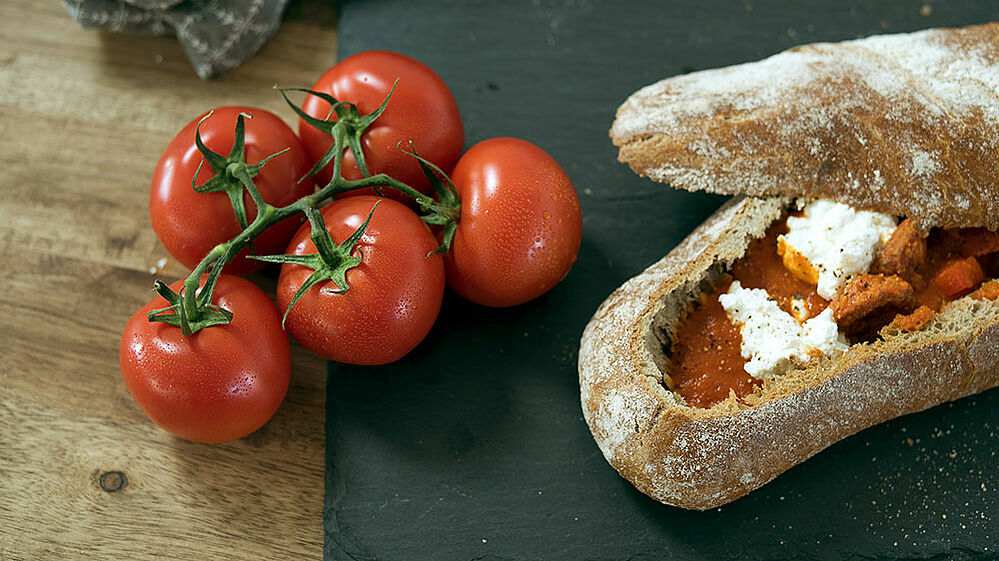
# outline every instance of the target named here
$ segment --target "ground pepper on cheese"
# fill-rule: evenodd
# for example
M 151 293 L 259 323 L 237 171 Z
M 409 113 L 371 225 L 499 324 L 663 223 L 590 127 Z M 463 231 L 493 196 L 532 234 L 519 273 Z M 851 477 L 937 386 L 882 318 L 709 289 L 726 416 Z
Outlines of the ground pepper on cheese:
M 820 357 L 837 358 L 849 350 L 849 341 L 875 336 L 888 324 L 890 330 L 903 331 L 923 329 L 944 304 L 967 293 L 970 299 L 999 299 L 999 280 L 969 282 L 953 265 L 972 261 L 983 278 L 999 278 L 999 232 L 971 228 L 917 232 L 907 219 L 899 226 L 891 215 L 862 211 L 831 201 L 799 201 L 786 220 L 772 223 L 763 237 L 753 241 L 701 304 L 694 307 L 672 335 L 671 357 L 675 362 L 665 383 L 694 407 L 709 407 L 733 395 L 740 399 L 759 387 L 761 380 L 775 379 Z M 899 300 L 886 288 L 905 288 L 912 292 L 912 282 L 920 287 L 912 298 Z M 863 324 L 847 319 L 858 315 L 879 332 L 872 335 Z
M 785 267 L 801 280 L 817 286 L 816 293 L 831 301 L 852 277 L 867 273 L 878 251 L 890 238 L 897 225 L 895 218 L 885 214 L 856 210 L 847 205 L 827 200 L 818 200 L 802 205 L 800 215 L 787 217 L 787 232 L 777 238 L 777 247 Z M 736 280 L 726 293 L 719 296 L 719 300 L 731 322 L 740 327 L 742 337 L 741 354 L 747 360 L 745 371 L 757 379 L 770 379 L 807 363 L 810 359 L 824 356 L 837 357 L 848 349 L 846 337 L 840 332 L 829 308 L 808 320 L 797 301 L 792 302 L 792 314 L 781 309 L 764 289 L 745 288 Z
M 852 277 L 868 272 L 878 250 L 887 242 L 897 225 L 895 218 L 886 214 L 867 211 L 858 211 L 847 205 L 829 200 L 816 200 L 806 205 L 802 210 L 802 216 L 792 216 L 787 219 L 788 232 L 778 238 L 778 249 L 786 266 L 801 279 L 816 285 L 818 294 L 828 300 L 833 299 Z
M 741 353 L 748 361 L 745 366 L 746 372 L 758 379 L 771 379 L 806 363 L 813 357 L 828 356 L 838 356 L 847 350 L 848 345 L 844 335 L 839 332 L 828 308 L 818 315 L 802 323 L 780 308 L 764 289 L 744 288 L 739 281 L 733 281 L 727 293 L 719 295 L 719 301 L 732 322 L 741 327 L 742 340 Z

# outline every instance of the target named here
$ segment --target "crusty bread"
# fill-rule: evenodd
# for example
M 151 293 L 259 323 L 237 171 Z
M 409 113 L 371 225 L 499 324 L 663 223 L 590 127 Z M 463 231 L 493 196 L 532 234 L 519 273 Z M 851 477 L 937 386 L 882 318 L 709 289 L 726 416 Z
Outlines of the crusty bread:
M 609 463 L 640 490 L 661 502 L 690 509 L 709 509 L 742 496 L 837 441 L 877 423 L 999 385 L 999 302 L 962 299 L 950 304 L 920 332 L 886 333 L 882 341 L 853 345 L 845 356 L 835 360 L 825 359 L 766 383 L 759 392 L 741 402 L 733 397 L 706 410 L 687 406 L 682 398 L 664 387 L 662 369 L 669 363 L 661 344 L 694 298 L 712 284 L 733 261 L 743 255 L 752 239 L 762 237 L 768 226 L 788 208 L 789 199 L 738 197 L 722 207 L 668 255 L 620 287 L 602 304 L 584 330 L 578 362 L 583 414 L 600 448 Z
M 620 108 L 610 133 L 623 161 L 641 175 L 685 189 L 730 194 L 803 196 L 835 199 L 855 207 L 911 217 L 920 228 L 978 226 L 999 230 L 999 23 L 955 29 L 936 29 L 908 34 L 886 35 L 842 43 L 805 45 L 757 62 L 669 78 L 635 92 Z

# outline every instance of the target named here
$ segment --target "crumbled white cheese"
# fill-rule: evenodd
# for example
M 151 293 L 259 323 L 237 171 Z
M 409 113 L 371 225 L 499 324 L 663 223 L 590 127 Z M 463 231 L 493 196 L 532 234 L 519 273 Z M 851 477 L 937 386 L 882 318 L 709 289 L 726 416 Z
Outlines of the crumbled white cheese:
M 719 300 L 733 324 L 740 326 L 742 336 L 741 355 L 748 360 L 745 371 L 757 379 L 770 379 L 807 362 L 813 357 L 822 355 L 837 356 L 847 349 L 846 339 L 839 331 L 832 317 L 832 311 L 828 308 L 816 317 L 801 323 L 778 306 L 764 289 L 744 289 L 739 281 L 734 281 L 726 294 L 719 295 Z
M 833 317 L 832 309 L 828 307 L 818 315 L 802 323 L 802 339 L 805 343 L 806 355 L 813 349 L 819 350 L 824 356 L 837 356 L 847 350 L 848 345 L 844 334 L 840 333 Z
M 867 272 L 877 251 L 887 242 L 896 227 L 896 220 L 890 215 L 866 211 L 858 211 L 847 205 L 827 200 L 817 200 L 805 206 L 801 217 L 791 217 L 787 218 L 788 233 L 780 237 L 779 243 L 785 246 L 785 266 L 803 278 L 817 277 L 817 293 L 830 301 L 853 276 Z M 789 259 L 788 254 L 798 253 L 798 259 Z

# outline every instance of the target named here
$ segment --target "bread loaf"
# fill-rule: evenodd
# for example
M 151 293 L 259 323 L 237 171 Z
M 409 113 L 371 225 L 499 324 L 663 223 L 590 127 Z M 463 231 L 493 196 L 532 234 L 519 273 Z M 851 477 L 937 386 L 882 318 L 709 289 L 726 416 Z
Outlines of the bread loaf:
M 721 208 L 672 252 L 618 289 L 600 306 L 583 332 L 578 363 L 583 414 L 600 448 L 612 466 L 643 492 L 661 502 L 690 509 L 709 509 L 742 496 L 832 444 L 869 426 L 999 385 L 999 301 L 963 299 L 951 303 L 921 331 L 889 334 L 883 340 L 853 345 L 848 353 L 836 360 L 824 359 L 764 384 L 758 393 L 738 401 L 734 396 L 707 409 L 688 407 L 681 397 L 664 387 L 662 365 L 666 364 L 662 341 L 690 304 L 787 209 L 788 199 L 739 197 Z
M 708 408 L 693 408 L 664 384 L 670 335 L 695 300 L 717 283 L 723 274 L 772 223 L 787 212 L 794 198 L 829 198 L 858 208 L 911 218 L 919 229 L 962 227 L 999 228 L 999 187 L 996 183 L 999 148 L 999 23 L 799 47 L 760 62 L 670 78 L 636 92 L 620 108 L 610 133 L 621 159 L 639 174 L 680 188 L 736 195 L 668 255 L 620 287 L 599 307 L 583 333 L 578 363 L 583 414 L 606 460 L 641 491 L 664 503 L 692 509 L 709 509 L 742 496 L 830 445 L 869 426 L 999 385 L 999 302 L 966 297 L 947 304 L 923 329 L 911 332 L 883 330 L 879 339 L 852 345 L 839 359 L 822 358 L 762 384 L 758 391 L 738 400 L 734 395 Z

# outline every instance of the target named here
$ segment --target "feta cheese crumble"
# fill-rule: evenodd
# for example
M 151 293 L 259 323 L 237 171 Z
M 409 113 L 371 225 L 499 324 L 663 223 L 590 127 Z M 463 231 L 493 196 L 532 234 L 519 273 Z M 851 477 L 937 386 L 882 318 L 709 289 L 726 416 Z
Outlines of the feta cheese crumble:
M 778 246 L 786 267 L 802 279 L 817 285 L 817 294 L 830 301 L 852 277 L 867 272 L 877 252 L 888 240 L 896 227 L 896 220 L 890 215 L 867 211 L 858 211 L 847 205 L 827 200 L 818 200 L 805 205 L 802 217 L 791 217 L 787 219 L 788 233 L 778 238 Z
M 741 355 L 748 360 L 745 371 L 757 379 L 771 379 L 797 366 L 805 364 L 813 357 L 824 356 L 837 356 L 845 352 L 848 346 L 844 335 L 840 333 L 832 317 L 832 311 L 828 308 L 817 316 L 802 323 L 780 308 L 764 289 L 744 289 L 739 281 L 734 281 L 726 294 L 719 295 L 719 300 L 733 324 L 740 326 L 742 336 Z

